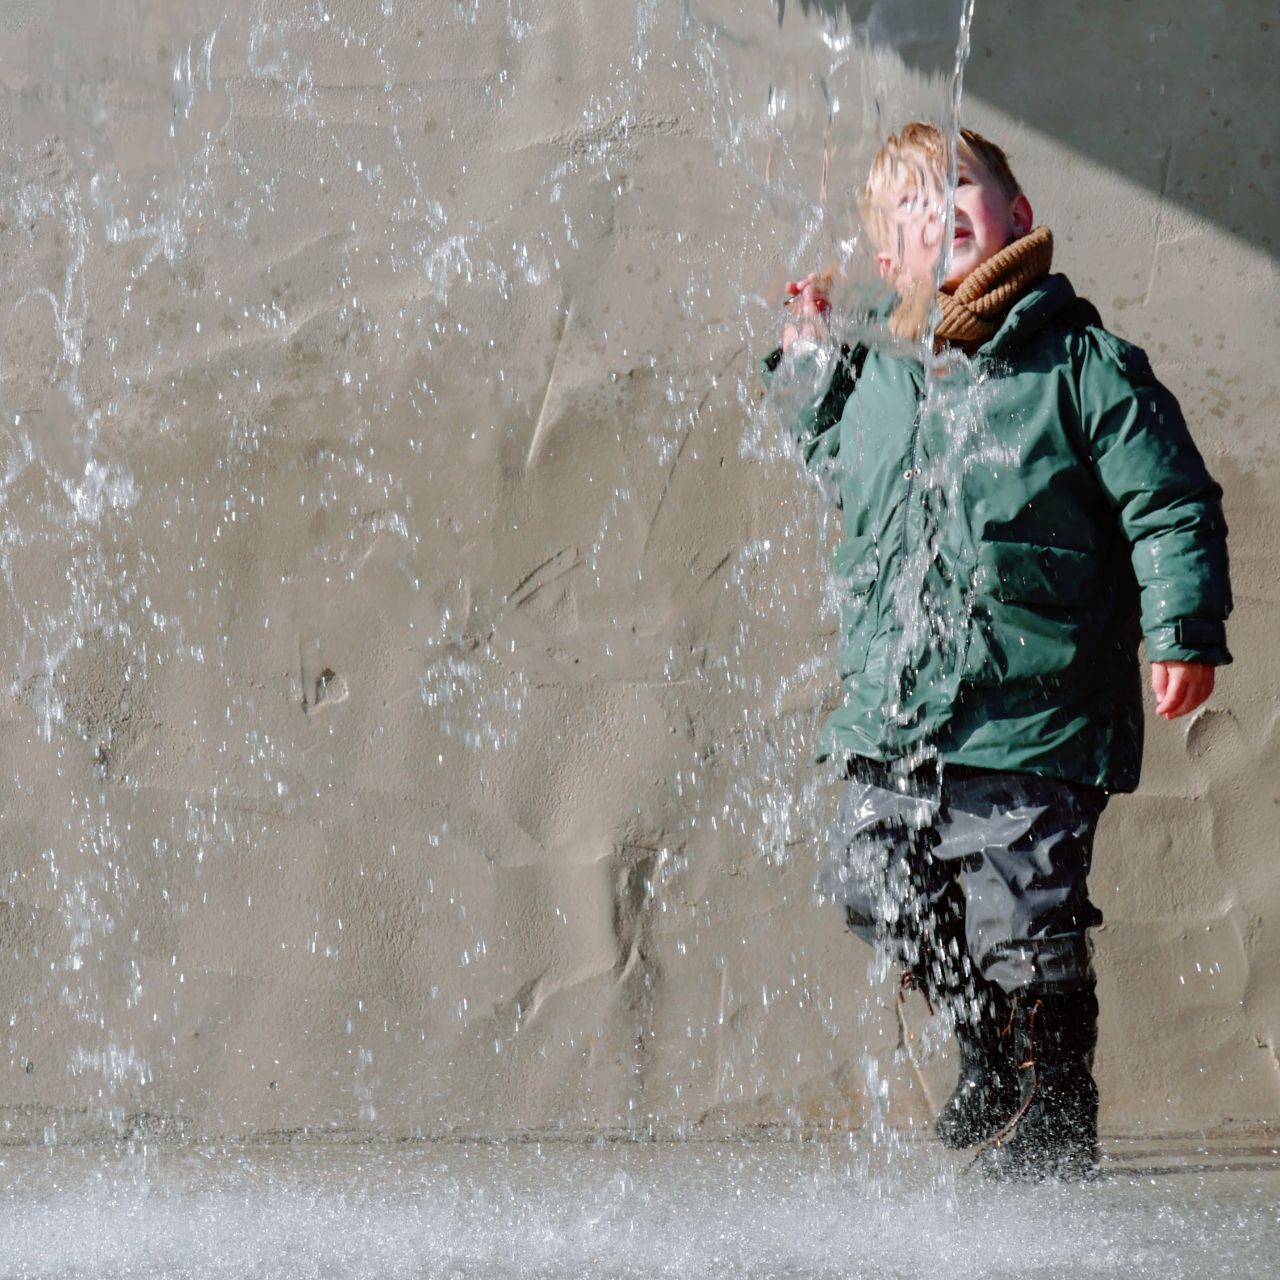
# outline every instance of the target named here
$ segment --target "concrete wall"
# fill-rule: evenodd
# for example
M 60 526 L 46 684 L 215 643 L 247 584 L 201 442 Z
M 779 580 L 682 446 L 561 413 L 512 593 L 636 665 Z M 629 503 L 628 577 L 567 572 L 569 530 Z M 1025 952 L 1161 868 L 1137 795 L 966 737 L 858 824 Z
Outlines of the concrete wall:
M 776 335 L 778 282 L 852 236 L 849 193 L 874 145 L 876 118 L 946 110 L 952 31 L 920 6 L 870 6 L 871 36 L 822 43 L 820 15 L 791 5 L 779 29 L 767 5 L 520 4 L 58 1 L 0 5 L 0 568 L 0 632 L 8 677 L 0 734 L 0 951 L 10 1016 L 0 1061 L 0 1105 L 12 1140 L 100 1133 L 706 1132 L 764 1124 L 861 1125 L 873 1114 L 864 1082 L 885 1081 L 883 1115 L 922 1121 L 951 1069 L 919 1009 L 866 982 L 867 957 L 809 891 L 835 792 L 804 760 L 833 681 L 822 550 L 834 520 L 779 446 L 753 367 Z M 1235 657 L 1208 709 L 1177 725 L 1152 724 L 1144 789 L 1107 812 L 1097 858 L 1104 1120 L 1113 1130 L 1180 1131 L 1270 1120 L 1280 1099 L 1280 915 L 1277 578 L 1269 547 L 1279 513 L 1274 227 L 1254 228 L 1275 157 L 1276 82 L 1215 51 L 1276 45 L 1261 3 L 1180 6 L 1171 62 L 1167 6 L 1129 5 L 1104 43 L 1087 4 L 1055 30 L 1059 78 L 965 98 L 965 119 L 1005 141 L 1065 269 L 1119 333 L 1143 343 L 1182 402 L 1226 492 L 1236 578 Z M 978 0 L 971 77 L 994 86 L 1042 48 L 1009 5 Z M 826 106 L 815 73 L 833 95 L 827 200 L 819 207 Z

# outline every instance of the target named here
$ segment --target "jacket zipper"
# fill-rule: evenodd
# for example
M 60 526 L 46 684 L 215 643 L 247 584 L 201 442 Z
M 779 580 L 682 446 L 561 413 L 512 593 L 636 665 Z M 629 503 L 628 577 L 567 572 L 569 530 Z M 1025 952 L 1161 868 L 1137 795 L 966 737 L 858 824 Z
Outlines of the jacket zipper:
M 900 568 L 906 564 L 908 552 L 910 513 L 916 478 L 921 474 L 916 454 L 922 425 L 923 407 L 924 398 L 921 385 L 916 383 L 917 408 L 909 442 L 908 460 L 909 465 L 903 475 L 907 486 L 904 500 L 900 552 Z

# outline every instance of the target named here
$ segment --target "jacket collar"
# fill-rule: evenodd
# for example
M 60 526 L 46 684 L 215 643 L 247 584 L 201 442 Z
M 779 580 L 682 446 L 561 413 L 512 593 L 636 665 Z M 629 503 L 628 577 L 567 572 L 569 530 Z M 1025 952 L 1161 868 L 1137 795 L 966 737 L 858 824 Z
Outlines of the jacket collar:
M 1010 309 L 997 333 L 978 348 L 976 354 L 1002 358 L 1027 341 L 1076 297 L 1074 289 L 1065 275 L 1055 273 L 1046 276 L 1028 289 L 1025 295 Z

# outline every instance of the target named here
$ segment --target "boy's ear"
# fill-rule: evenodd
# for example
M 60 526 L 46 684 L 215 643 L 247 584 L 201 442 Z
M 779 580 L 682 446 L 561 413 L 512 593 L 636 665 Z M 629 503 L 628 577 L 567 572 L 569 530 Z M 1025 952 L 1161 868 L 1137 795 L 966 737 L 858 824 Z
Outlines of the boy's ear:
M 1019 238 L 1029 233 L 1033 225 L 1033 210 L 1025 194 L 1018 194 L 1011 206 L 1011 223 L 1015 236 Z
M 893 259 L 888 253 L 876 253 L 875 262 L 881 276 L 886 282 L 891 282 L 896 274 Z

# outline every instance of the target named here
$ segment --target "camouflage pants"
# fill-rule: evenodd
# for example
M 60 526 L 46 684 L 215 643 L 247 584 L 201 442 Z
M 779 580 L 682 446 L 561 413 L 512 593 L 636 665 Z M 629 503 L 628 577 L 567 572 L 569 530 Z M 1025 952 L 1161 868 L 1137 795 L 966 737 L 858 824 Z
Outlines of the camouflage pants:
M 841 906 L 851 930 L 923 979 L 933 975 L 932 987 L 968 987 L 972 972 L 1006 991 L 1042 994 L 1074 990 L 1092 981 L 1089 929 L 1101 923 L 1102 914 L 1090 901 L 1086 884 L 1097 823 L 1109 797 L 1098 789 L 1030 775 L 945 767 L 927 780 L 895 778 L 888 767 L 858 760 L 851 763 L 838 818 L 830 833 L 830 857 L 818 887 Z

